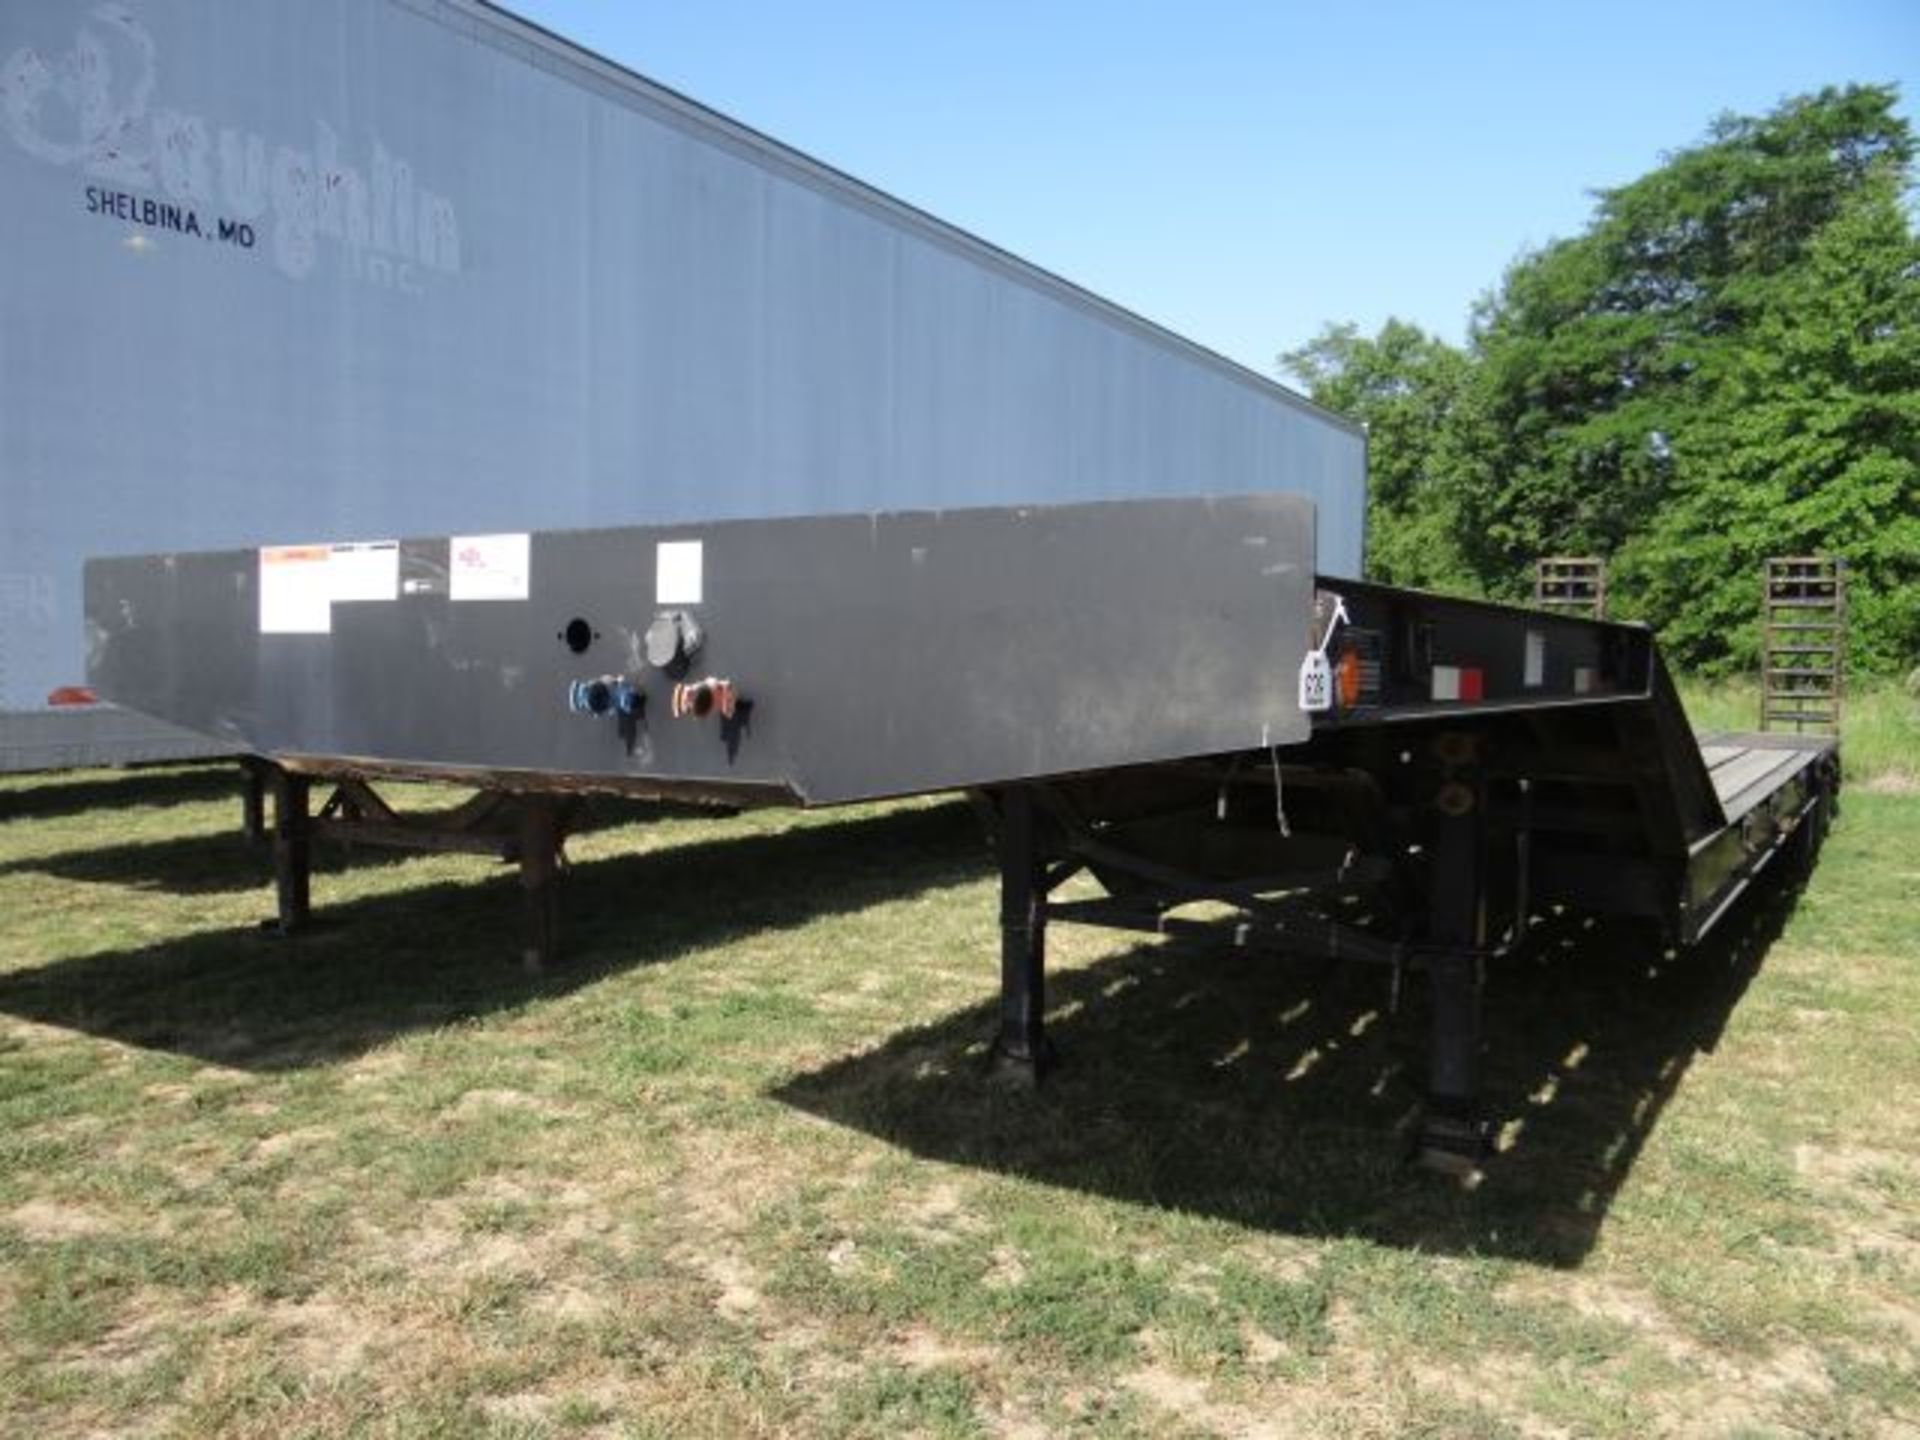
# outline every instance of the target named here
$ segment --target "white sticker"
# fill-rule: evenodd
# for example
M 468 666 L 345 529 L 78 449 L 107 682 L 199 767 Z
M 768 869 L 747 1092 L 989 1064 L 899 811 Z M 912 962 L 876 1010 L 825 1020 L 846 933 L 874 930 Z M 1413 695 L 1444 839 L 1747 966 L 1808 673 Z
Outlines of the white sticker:
M 1574 674 L 1574 694 L 1579 695 L 1591 694 L 1595 687 L 1596 672 L 1594 667 L 1575 667 Z
M 1534 630 L 1527 630 L 1525 639 L 1523 683 L 1525 687 L 1536 688 L 1543 685 L 1546 648 L 1544 633 Z
M 1431 699 L 1435 701 L 1458 701 L 1461 697 L 1461 669 L 1454 666 L 1435 665 L 1432 669 L 1431 680 Z
M 1324 653 L 1316 649 L 1309 651 L 1303 658 L 1298 677 L 1298 702 L 1301 709 L 1310 713 L 1326 712 L 1332 708 L 1333 677 L 1330 665 Z
M 530 545 L 527 533 L 450 537 L 449 598 L 453 601 L 523 601 L 529 597 Z
M 701 604 L 703 599 L 703 541 L 688 541 L 658 542 L 656 550 L 656 604 Z
M 330 547 L 325 545 L 265 546 L 258 551 L 259 632 L 263 634 L 328 634 L 331 629 Z
M 395 540 L 333 544 L 328 564 L 330 596 L 334 602 L 394 601 L 397 597 L 399 585 L 399 542 Z

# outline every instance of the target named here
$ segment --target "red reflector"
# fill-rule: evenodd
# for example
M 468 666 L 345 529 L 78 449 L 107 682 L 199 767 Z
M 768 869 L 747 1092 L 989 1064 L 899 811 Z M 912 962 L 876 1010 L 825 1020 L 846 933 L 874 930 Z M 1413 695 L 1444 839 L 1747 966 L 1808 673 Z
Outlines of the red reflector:
M 62 686 L 49 693 L 47 700 L 48 706 L 77 706 L 98 704 L 98 698 L 90 688 L 82 686 Z
M 1460 670 L 1459 685 L 1459 699 L 1463 701 L 1477 701 L 1483 699 L 1483 670 L 1478 667 L 1464 667 Z

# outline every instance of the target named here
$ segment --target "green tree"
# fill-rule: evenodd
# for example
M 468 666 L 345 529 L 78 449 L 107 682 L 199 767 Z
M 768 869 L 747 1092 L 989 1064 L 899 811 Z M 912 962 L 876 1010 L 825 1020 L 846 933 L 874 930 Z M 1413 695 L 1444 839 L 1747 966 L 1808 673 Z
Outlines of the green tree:
M 1473 588 L 1472 577 L 1453 542 L 1453 504 L 1435 467 L 1469 364 L 1464 352 L 1404 321 L 1390 318 L 1375 337 L 1363 337 L 1354 325 L 1329 325 L 1310 342 L 1279 357 L 1281 368 L 1298 379 L 1315 401 L 1367 425 L 1369 478 L 1367 564 L 1369 576 L 1396 584 L 1454 589 Z
M 1890 172 L 1863 181 L 1812 240 L 1801 262 L 1772 278 L 1732 287 L 1744 318 L 1738 342 L 1703 347 L 1696 391 L 1708 402 L 1674 440 L 1674 482 L 1668 502 L 1623 549 L 1617 573 L 1621 587 L 1662 630 L 1663 638 L 1683 659 L 1708 668 L 1752 661 L 1756 643 L 1756 576 L 1768 554 L 1825 553 L 1844 557 L 1850 570 L 1851 661 L 1866 670 L 1905 669 L 1920 656 L 1920 252 Z
M 1418 568 L 1436 529 L 1450 537 L 1442 569 L 1460 567 L 1496 596 L 1523 593 L 1532 560 L 1545 553 L 1591 552 L 1618 557 L 1615 591 L 1623 612 L 1654 622 L 1685 663 L 1712 668 L 1752 658 L 1759 560 L 1769 554 L 1820 550 L 1848 557 L 1854 572 L 1854 662 L 1878 668 L 1912 664 L 1920 639 L 1916 472 L 1919 461 L 1920 258 L 1904 199 L 1914 148 L 1891 87 L 1852 86 L 1790 99 L 1763 117 L 1722 116 L 1703 141 L 1628 184 L 1600 192 L 1587 230 L 1519 259 L 1473 313 L 1467 356 L 1438 384 L 1421 367 L 1419 345 L 1333 329 L 1285 361 L 1332 404 L 1364 418 L 1436 416 L 1426 434 L 1379 437 L 1382 575 L 1443 579 Z

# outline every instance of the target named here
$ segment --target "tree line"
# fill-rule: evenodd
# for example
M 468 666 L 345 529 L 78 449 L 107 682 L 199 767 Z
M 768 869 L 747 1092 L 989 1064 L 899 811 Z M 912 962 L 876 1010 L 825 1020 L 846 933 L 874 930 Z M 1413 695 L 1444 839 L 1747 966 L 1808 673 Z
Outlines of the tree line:
M 1910 210 L 1915 144 L 1892 87 L 1854 85 L 1789 99 L 1762 117 L 1724 115 L 1695 143 L 1628 184 L 1600 191 L 1585 231 L 1521 256 L 1474 308 L 1462 347 L 1394 318 L 1372 336 L 1335 324 L 1279 361 L 1321 403 L 1367 423 L 1370 437 L 1369 574 L 1389 582 L 1515 600 L 1528 592 L 1533 560 L 1547 554 L 1598 554 L 1610 560 L 1610 613 L 1651 623 L 1681 664 L 1710 673 L 1751 666 L 1757 653 L 1759 566 L 1768 555 L 1833 553 L 1849 564 L 1849 664 L 1864 671 L 1907 671 L 1920 662 L 1920 246 Z

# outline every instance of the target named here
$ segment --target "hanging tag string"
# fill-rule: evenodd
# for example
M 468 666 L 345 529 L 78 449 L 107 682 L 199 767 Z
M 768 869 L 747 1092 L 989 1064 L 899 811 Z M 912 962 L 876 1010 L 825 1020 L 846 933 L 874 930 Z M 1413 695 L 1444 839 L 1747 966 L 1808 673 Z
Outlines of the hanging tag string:
M 1281 767 L 1278 756 L 1278 745 L 1269 741 L 1269 726 L 1263 724 L 1262 744 L 1269 754 L 1274 784 L 1277 828 L 1283 838 L 1291 838 L 1291 830 L 1284 808 Z
M 1333 612 L 1329 618 L 1326 630 L 1316 650 L 1323 659 L 1326 657 L 1330 643 L 1338 627 L 1342 624 L 1351 624 L 1350 618 L 1344 604 L 1344 598 L 1335 592 L 1324 592 L 1330 595 L 1334 603 Z
M 1291 828 L 1285 812 L 1282 769 L 1278 753 L 1278 745 L 1271 740 L 1270 727 L 1262 724 L 1262 747 L 1267 750 L 1274 784 L 1276 825 L 1283 838 L 1291 838 Z M 1311 653 L 1318 658 L 1324 670 L 1328 649 L 1339 625 L 1351 623 L 1343 597 L 1334 592 L 1322 592 L 1332 597 L 1333 609 L 1319 643 Z

